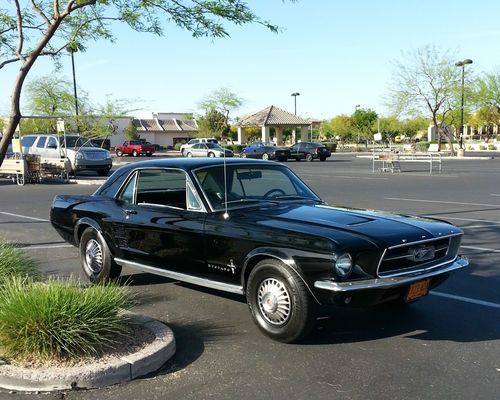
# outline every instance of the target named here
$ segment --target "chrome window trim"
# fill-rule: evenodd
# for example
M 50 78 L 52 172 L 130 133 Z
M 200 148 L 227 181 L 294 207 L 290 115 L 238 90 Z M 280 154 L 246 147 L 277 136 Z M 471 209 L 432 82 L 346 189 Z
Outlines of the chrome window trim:
M 179 210 L 201 213 L 207 213 L 206 208 L 201 200 L 199 195 L 194 188 L 192 180 L 188 172 L 181 168 L 167 167 L 144 167 L 142 168 L 137 168 L 132 170 L 129 174 L 124 180 L 113 197 L 116 200 L 120 200 L 119 197 L 124 188 L 132 178 L 134 174 L 139 175 L 139 171 L 161 170 L 171 170 L 178 171 L 182 172 L 185 176 L 186 180 L 186 209 L 182 209 L 177 207 L 169 206 L 164 206 L 172 209 Z M 194 189 L 193 191 L 199 202 L 201 207 L 200 209 L 192 209 L 188 207 L 187 200 L 187 188 L 189 184 Z M 137 204 L 136 198 L 137 188 L 138 179 L 136 179 L 134 190 L 134 206 L 140 206 L 140 204 Z

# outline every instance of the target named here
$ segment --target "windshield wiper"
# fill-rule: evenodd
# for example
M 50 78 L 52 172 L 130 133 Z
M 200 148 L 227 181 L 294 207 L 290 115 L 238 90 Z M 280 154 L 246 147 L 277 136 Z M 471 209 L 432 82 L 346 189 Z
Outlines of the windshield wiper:
M 317 202 L 321 202 L 321 200 L 312 198 L 311 197 L 307 197 L 296 195 L 279 195 L 281 196 L 276 196 L 272 197 L 272 200 L 305 200 Z

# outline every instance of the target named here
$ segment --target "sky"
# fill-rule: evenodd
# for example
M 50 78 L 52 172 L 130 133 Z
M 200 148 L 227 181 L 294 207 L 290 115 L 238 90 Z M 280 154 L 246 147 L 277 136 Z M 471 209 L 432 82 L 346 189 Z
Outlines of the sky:
M 243 99 L 243 106 L 231 114 L 233 118 L 256 112 L 273 105 L 294 113 L 294 98 L 290 95 L 297 91 L 297 114 L 305 118 L 328 119 L 340 114 L 351 114 L 357 106 L 374 110 L 381 115 L 390 115 L 386 103 L 395 61 L 402 59 L 404 53 L 429 45 L 454 52 L 458 60 L 469 58 L 473 60 L 472 71 L 492 73 L 500 70 L 500 54 L 497 49 L 500 42 L 500 0 L 319 0 L 299 0 L 295 2 L 276 0 L 248 0 L 248 4 L 262 18 L 282 27 L 280 34 L 274 34 L 259 25 L 227 26 L 230 37 L 225 39 L 192 38 L 190 34 L 168 24 L 163 37 L 134 32 L 123 26 L 115 28 L 116 42 L 99 41 L 90 44 L 86 52 L 75 53 L 77 86 L 87 92 L 93 104 L 104 104 L 106 97 L 130 100 L 131 115 L 144 118 L 155 112 L 175 112 L 200 113 L 199 103 L 217 89 L 227 88 Z M 11 64 L 0 70 L 0 115 L 6 115 L 15 74 L 20 66 Z M 55 72 L 49 59 L 39 59 L 30 73 L 27 81 Z M 71 60 L 67 55 L 58 74 L 66 79 L 71 79 Z

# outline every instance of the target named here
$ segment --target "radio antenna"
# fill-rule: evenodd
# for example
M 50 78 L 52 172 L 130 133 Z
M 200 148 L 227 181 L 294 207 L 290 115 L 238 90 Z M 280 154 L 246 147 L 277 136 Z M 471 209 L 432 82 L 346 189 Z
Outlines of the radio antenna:
M 224 220 L 229 218 L 227 200 L 228 199 L 227 192 L 227 177 L 226 158 L 226 148 L 224 144 L 223 147 L 223 151 L 224 149 L 223 156 L 223 161 L 224 181 L 224 199 L 225 211 L 223 215 Z

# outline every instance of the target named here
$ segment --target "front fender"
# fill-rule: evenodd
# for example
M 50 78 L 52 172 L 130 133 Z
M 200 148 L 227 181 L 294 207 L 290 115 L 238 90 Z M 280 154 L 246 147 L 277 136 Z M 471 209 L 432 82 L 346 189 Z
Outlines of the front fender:
M 333 260 L 333 254 L 323 254 L 319 253 L 287 248 L 262 247 L 251 250 L 244 259 L 241 278 L 242 286 L 245 288 L 250 273 L 254 266 L 260 261 L 267 258 L 273 258 L 278 260 L 285 264 L 297 274 L 304 283 L 315 300 L 320 303 L 313 290 L 314 281 L 317 276 L 328 276 Z M 308 260 L 302 264 L 301 260 Z

